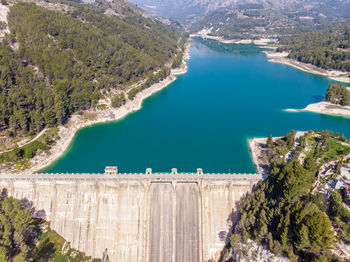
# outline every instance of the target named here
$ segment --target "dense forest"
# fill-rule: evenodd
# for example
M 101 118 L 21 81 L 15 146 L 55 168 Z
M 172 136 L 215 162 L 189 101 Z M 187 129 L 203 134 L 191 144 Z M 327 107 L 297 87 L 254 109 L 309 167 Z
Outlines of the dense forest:
M 280 42 L 280 46 L 277 51 L 286 51 L 290 52 L 288 58 L 295 59 L 301 62 L 313 64 L 324 69 L 333 69 L 343 71 L 350 72 L 350 26 L 344 27 L 337 26 L 330 29 L 307 33 L 285 37 L 281 37 Z
M 172 61 L 181 51 L 180 47 L 183 43 L 178 32 L 156 20 L 150 19 L 127 8 L 128 15 L 105 15 L 106 9 L 102 1 L 93 5 L 64 1 L 69 10 L 52 11 L 32 3 L 18 3 L 11 6 L 8 21 L 10 32 L 0 45 L 0 131 L 9 130 L 13 133 L 34 134 L 46 127 L 50 127 L 65 123 L 71 114 L 78 111 L 87 109 L 96 104 L 102 95 L 112 89 L 124 90 L 126 86 L 142 79 L 147 78 L 155 72 L 160 70 L 165 64 Z
M 345 85 L 331 84 L 328 89 L 326 93 L 326 100 L 334 104 L 339 104 L 343 106 L 347 106 L 350 105 L 350 92 L 348 88 Z
M 58 261 L 85 262 L 83 261 L 97 262 L 101 260 L 93 259 L 76 250 L 69 248 L 61 249 L 66 241 L 54 231 L 52 231 L 45 221 L 35 215 L 36 211 L 31 207 L 31 203 L 27 200 L 20 201 L 12 197 L 8 197 L 6 188 L 1 190 L 0 197 L 0 262 L 29 262 L 33 261 L 37 262 Z
M 230 246 L 235 249 L 236 258 L 244 258 L 245 253 L 241 245 L 249 239 L 254 239 L 257 243 L 262 244 L 278 256 L 283 255 L 295 262 L 298 258 L 302 261 L 337 261 L 335 256 L 331 250 L 340 239 L 346 243 L 350 244 L 350 212 L 345 207 L 345 192 L 338 190 L 331 191 L 325 196 L 321 189 L 339 174 L 339 170 L 343 162 L 350 159 L 342 159 L 350 153 L 350 142 L 343 136 L 326 131 L 318 132 L 310 131 L 300 138 L 300 145 L 296 150 L 292 159 L 288 163 L 279 157 L 286 148 L 291 149 L 293 144 L 288 145 L 295 133 L 293 132 L 284 138 L 274 141 L 270 138 L 267 144 L 275 158 L 271 157 L 270 173 L 265 181 L 258 184 L 257 188 L 241 202 L 238 214 L 239 218 L 234 227 L 234 231 L 230 238 Z M 320 169 L 326 162 L 338 160 L 330 177 L 321 177 Z M 304 161 L 299 161 L 304 154 Z

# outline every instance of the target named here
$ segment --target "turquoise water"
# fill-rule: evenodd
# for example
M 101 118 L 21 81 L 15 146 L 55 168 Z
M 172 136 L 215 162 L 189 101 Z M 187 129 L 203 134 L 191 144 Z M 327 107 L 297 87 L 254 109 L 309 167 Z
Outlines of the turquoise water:
M 52 172 L 103 172 L 105 165 L 118 165 L 121 172 L 138 172 L 150 167 L 157 171 L 167 171 L 176 166 L 181 171 L 194 171 L 198 166 L 209 172 L 255 172 L 249 153 L 247 142 L 251 137 L 280 136 L 293 130 L 327 129 L 350 136 L 350 119 L 323 115 L 305 112 L 293 113 L 282 111 L 287 108 L 303 108 L 310 103 L 320 101 L 331 81 L 323 77 L 308 74 L 287 66 L 268 62 L 266 57 L 259 48 L 253 45 L 226 45 L 213 41 L 196 40 L 190 52 L 191 58 L 188 62 L 189 70 L 187 74 L 181 76 L 171 85 L 144 101 L 142 109 L 129 115 L 121 121 L 97 125 L 80 130 L 66 154 L 58 161 L 45 171 Z

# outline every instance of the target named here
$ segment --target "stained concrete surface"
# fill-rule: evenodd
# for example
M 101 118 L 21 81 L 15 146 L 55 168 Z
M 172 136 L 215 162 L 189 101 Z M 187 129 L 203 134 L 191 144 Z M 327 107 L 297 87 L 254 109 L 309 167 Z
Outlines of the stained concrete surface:
M 225 241 L 222 236 L 228 232 L 230 225 L 230 214 L 236 210 L 235 204 L 243 195 L 250 191 L 256 181 L 250 180 L 218 181 L 202 181 L 187 183 L 153 183 L 149 181 L 127 181 L 109 180 L 105 181 L 78 179 L 73 180 L 47 179 L 30 180 L 19 177 L 15 179 L 5 179 L 0 177 L 0 188 L 7 188 L 10 196 L 31 201 L 36 210 L 46 218 L 51 223 L 51 227 L 71 243 L 72 247 L 80 250 L 91 256 L 100 258 L 104 249 L 108 247 L 111 262 L 148 262 L 169 261 L 176 262 L 217 260 Z
M 149 261 L 158 261 L 171 262 L 173 257 L 173 235 L 174 217 L 173 208 L 174 204 L 173 197 L 173 188 L 171 183 L 152 183 L 150 187 L 150 228 L 149 241 L 150 245 L 149 256 Z
M 178 183 L 176 189 L 176 237 L 175 260 L 177 262 L 182 262 L 200 261 L 200 257 L 199 246 L 200 246 L 199 231 L 200 227 L 199 222 L 200 209 L 199 202 L 199 193 L 197 184 L 191 183 Z

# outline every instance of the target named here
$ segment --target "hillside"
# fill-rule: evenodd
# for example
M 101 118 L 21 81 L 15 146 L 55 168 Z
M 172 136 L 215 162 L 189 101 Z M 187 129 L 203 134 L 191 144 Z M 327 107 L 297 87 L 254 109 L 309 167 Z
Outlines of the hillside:
M 66 123 L 72 114 L 92 108 L 102 109 L 99 100 L 109 98 L 117 94 L 124 96 L 132 87 L 137 86 L 145 80 L 150 79 L 139 88 L 134 88 L 128 98 L 132 100 L 136 93 L 163 79 L 169 74 L 172 62 L 182 55 L 184 40 L 176 30 L 155 19 L 149 18 L 139 9 L 121 0 L 110 3 L 103 1 L 92 3 L 81 3 L 65 1 L 55 2 L 29 2 L 9 3 L 8 7 L 7 25 L 3 22 L 2 27 L 7 27 L 9 31 L 0 44 L 0 133 L 1 151 L 8 150 L 22 138 L 32 138 L 42 130 L 55 127 Z M 26 151 L 14 151 L 0 155 L 0 162 L 6 159 L 16 160 L 24 157 L 31 158 L 39 148 L 46 150 L 55 139 L 54 130 L 52 135 L 40 139 Z M 116 107 L 123 104 L 113 103 Z
M 223 8 L 227 8 L 231 10 L 253 10 L 264 9 L 283 10 L 290 13 L 297 12 L 301 15 L 318 15 L 322 14 L 325 16 L 336 17 L 349 16 L 349 1 L 345 0 L 338 0 L 334 1 L 326 0 L 315 1 L 303 0 L 272 0 L 268 1 L 264 0 L 186 0 L 180 0 L 176 1 L 172 0 L 168 0 L 162 1 L 158 0 L 154 1 L 150 0 L 131 0 L 131 2 L 146 10 L 151 13 L 184 21 L 184 19 L 190 20 L 191 18 L 195 20 L 204 16 L 212 12 Z
M 329 70 L 330 69 L 350 72 L 350 23 L 348 22 L 346 27 L 344 25 L 323 30 L 291 36 L 281 37 L 277 51 L 281 52 L 285 51 L 289 52 L 288 58 L 294 59 L 298 61 L 315 65 L 318 67 Z
M 321 29 L 338 22 L 350 18 L 350 2 L 347 0 L 338 0 L 334 1 L 324 0 L 317 1 L 301 0 L 285 0 L 281 1 L 277 0 L 268 1 L 264 0 L 216 0 L 212 1 L 204 0 L 182 0 L 178 1 L 170 0 L 162 1 L 140 0 L 130 0 L 151 14 L 158 16 L 163 16 L 181 21 L 193 34 L 204 29 L 208 30 L 210 36 L 218 36 L 228 39 L 236 39 L 276 37 L 276 35 L 281 35 L 312 31 L 316 29 Z
M 197 32 L 207 28 L 209 35 L 222 37 L 226 39 L 247 39 L 270 38 L 278 36 L 312 31 L 319 29 L 327 28 L 331 24 L 337 24 L 344 20 L 350 18 L 350 3 L 347 1 L 312 1 L 308 2 L 304 1 L 257 1 L 253 3 L 241 1 L 237 1 L 237 4 L 233 7 L 218 9 L 199 20 L 191 26 L 191 32 Z
M 349 257 L 350 247 L 350 211 L 349 190 L 346 185 L 350 185 L 349 167 L 350 159 L 350 141 L 342 135 L 332 133 L 328 131 L 310 131 L 308 132 L 292 132 L 284 137 L 272 139 L 271 137 L 263 142 L 259 141 L 261 154 L 258 162 L 269 163 L 269 172 L 266 180 L 258 185 L 255 191 L 242 200 L 238 214 L 238 220 L 234 227 L 229 246 L 223 252 L 222 261 L 227 261 L 232 256 L 242 260 L 246 259 L 249 240 L 253 240 L 278 256 L 282 255 L 294 261 L 298 259 L 302 261 L 340 261 Z

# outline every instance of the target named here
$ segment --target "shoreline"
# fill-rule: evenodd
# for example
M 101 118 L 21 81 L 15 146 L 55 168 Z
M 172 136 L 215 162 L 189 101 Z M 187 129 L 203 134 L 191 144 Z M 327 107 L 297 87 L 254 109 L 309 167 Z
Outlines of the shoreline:
M 290 66 L 307 73 L 328 77 L 329 79 L 345 83 L 350 83 L 349 72 L 345 72 L 334 70 L 326 70 L 318 67 L 314 65 L 301 62 L 298 61 L 293 59 L 287 58 L 287 57 L 289 53 L 288 52 L 284 52 L 278 53 L 280 52 L 263 51 L 269 59 L 267 60 L 270 62 L 282 64 Z
M 12 166 L 12 167 L 7 170 L 3 170 L 0 172 L 14 173 L 20 175 L 20 174 L 37 173 L 47 168 L 61 158 L 69 148 L 79 130 L 86 127 L 101 123 L 104 123 L 121 120 L 129 114 L 141 110 L 143 101 L 154 94 L 165 88 L 176 80 L 178 76 L 186 73 L 188 69 L 187 66 L 186 61 L 190 59 L 189 50 L 192 43 L 188 42 L 185 47 L 184 55 L 182 64 L 178 68 L 172 69 L 170 75 L 162 81 L 154 84 L 148 88 L 138 93 L 133 100 L 129 100 L 122 106 L 118 108 L 113 108 L 110 103 L 107 104 L 107 108 L 104 110 L 91 110 L 84 111 L 83 115 L 74 114 L 64 126 L 59 126 L 57 134 L 59 138 L 50 149 L 48 153 L 44 152 L 33 157 L 29 162 L 30 167 L 24 170 L 19 170 Z M 90 114 L 90 119 L 88 119 Z
M 229 40 L 222 38 L 224 37 L 216 36 L 211 36 L 204 33 L 196 33 L 190 35 L 190 38 L 196 37 L 200 37 L 204 39 L 208 39 L 215 40 L 221 43 L 228 44 L 253 44 L 261 46 L 267 46 L 267 45 L 272 43 L 276 43 L 277 40 L 268 38 L 263 38 L 255 40 L 249 39 L 233 40 Z
M 253 162 L 254 166 L 258 173 L 264 175 L 265 172 L 262 166 L 261 167 L 262 163 L 259 161 L 259 157 L 261 154 L 261 148 L 260 144 L 266 144 L 267 138 L 250 138 L 249 140 L 248 138 L 248 143 L 250 155 Z
M 286 57 L 290 54 L 287 52 L 276 52 L 277 46 L 270 44 L 272 43 L 276 44 L 277 40 L 276 39 L 262 38 L 258 40 L 247 39 L 239 40 L 227 40 L 221 37 L 217 36 L 211 36 L 204 33 L 200 33 L 191 34 L 190 38 L 196 37 L 200 37 L 204 39 L 208 39 L 215 40 L 221 43 L 228 44 L 253 44 L 258 46 L 262 48 L 273 50 L 274 51 L 262 51 L 269 58 L 268 61 L 270 62 L 282 64 L 290 66 L 307 73 L 323 76 L 327 77 L 332 80 L 344 83 L 350 83 L 350 72 L 346 72 L 334 70 L 326 70 L 318 67 L 314 65 L 301 62 Z
M 250 156 L 252 160 L 257 173 L 261 174 L 264 179 L 269 175 L 270 171 L 270 165 L 268 157 L 268 150 L 269 150 L 266 146 L 266 144 L 268 137 L 257 137 L 253 138 L 249 138 L 248 140 L 248 144 Z M 275 141 L 282 138 L 283 137 L 272 137 L 273 141 Z
M 301 62 L 286 57 L 290 54 L 287 52 L 276 52 L 277 46 L 270 44 L 272 43 L 277 44 L 277 39 L 262 38 L 258 40 L 247 39 L 239 40 L 227 40 L 222 37 L 216 36 L 211 36 L 207 34 L 209 32 L 204 31 L 189 35 L 191 38 L 196 37 L 200 37 L 204 39 L 208 39 L 215 40 L 221 43 L 228 44 L 254 44 L 262 48 L 273 50 L 274 51 L 262 51 L 269 58 L 268 61 L 270 62 L 282 64 L 290 66 L 307 73 L 323 76 L 327 77 L 332 80 L 344 83 L 350 83 L 350 72 L 346 72 L 334 70 L 326 70 L 318 67 L 314 65 Z
M 315 103 L 307 105 L 304 109 L 286 109 L 283 111 L 290 112 L 310 112 L 328 115 L 335 116 L 345 117 L 349 117 L 350 119 L 350 106 L 346 106 L 336 105 L 326 101 L 322 101 L 322 102 Z

